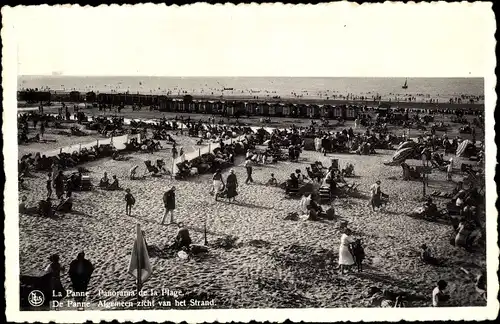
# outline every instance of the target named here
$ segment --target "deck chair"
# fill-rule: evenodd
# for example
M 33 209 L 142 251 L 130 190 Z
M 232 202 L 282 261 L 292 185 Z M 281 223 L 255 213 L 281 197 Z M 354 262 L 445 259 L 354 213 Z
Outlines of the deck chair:
M 166 169 L 166 165 L 163 159 L 157 159 L 156 164 L 157 169 L 158 167 L 159 172 L 161 172 L 168 176 L 172 177 L 172 172 Z
M 319 188 L 319 197 L 321 202 L 326 202 L 331 200 L 330 188 L 325 186 L 323 186 Z
M 147 170 L 145 171 L 144 175 L 148 174 L 152 176 L 162 176 L 157 173 L 159 173 L 159 169 L 156 166 L 152 165 L 151 161 L 149 160 L 145 161 L 144 162 Z

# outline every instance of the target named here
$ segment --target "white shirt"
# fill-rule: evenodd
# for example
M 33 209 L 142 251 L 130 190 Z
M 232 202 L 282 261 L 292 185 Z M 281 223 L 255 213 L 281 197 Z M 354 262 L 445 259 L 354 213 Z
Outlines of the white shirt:
M 435 287 L 432 293 L 432 303 L 433 307 L 437 307 L 440 306 L 439 303 L 438 296 L 441 292 L 438 287 Z

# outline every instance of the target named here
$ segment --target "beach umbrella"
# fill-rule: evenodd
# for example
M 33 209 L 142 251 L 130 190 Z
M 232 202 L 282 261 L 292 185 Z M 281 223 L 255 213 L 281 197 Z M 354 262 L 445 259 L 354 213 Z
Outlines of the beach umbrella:
M 135 277 L 137 281 L 137 296 L 139 300 L 139 293 L 142 287 L 142 284 L 147 280 L 148 280 L 152 273 L 152 269 L 147 249 L 146 243 L 144 238 L 139 224 L 137 224 L 137 228 L 136 239 L 134 243 L 130 262 L 129 266 L 128 273 Z
M 406 148 L 396 151 L 397 152 L 393 155 L 392 160 L 394 162 L 399 161 L 397 162 L 402 162 L 408 158 L 413 155 L 414 151 L 414 147 L 410 147 L 412 148 Z
M 416 146 L 417 144 L 416 142 L 412 141 L 406 141 L 404 142 L 398 146 L 397 150 L 400 150 L 406 148 L 411 148 Z

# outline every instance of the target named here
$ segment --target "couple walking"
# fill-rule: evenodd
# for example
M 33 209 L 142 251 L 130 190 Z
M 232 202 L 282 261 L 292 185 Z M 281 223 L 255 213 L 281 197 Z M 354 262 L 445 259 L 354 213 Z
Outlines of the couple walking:
M 237 191 L 238 185 L 238 181 L 233 169 L 230 170 L 230 173 L 227 178 L 225 183 L 220 169 L 219 168 L 213 176 L 213 181 L 212 192 L 215 196 L 215 200 L 217 200 L 219 196 L 224 195 L 230 202 L 231 198 L 234 202 L 236 196 L 238 195 Z

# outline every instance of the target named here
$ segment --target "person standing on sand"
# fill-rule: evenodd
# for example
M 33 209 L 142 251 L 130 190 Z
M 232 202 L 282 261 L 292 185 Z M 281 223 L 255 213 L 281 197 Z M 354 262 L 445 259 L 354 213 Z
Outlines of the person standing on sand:
M 222 175 L 220 169 L 217 169 L 213 176 L 212 194 L 213 193 L 215 197 L 215 199 L 216 201 L 219 195 L 224 189 L 225 184 L 224 184 Z
M 453 158 L 450 158 L 449 163 L 447 167 L 447 180 L 450 181 L 452 180 L 453 166 Z
M 237 178 L 235 174 L 233 169 L 231 169 L 229 174 L 226 180 L 227 192 L 227 197 L 229 201 L 233 200 L 234 201 L 236 196 L 238 195 L 237 190 L 238 185 Z
M 175 143 L 174 142 L 172 149 L 172 157 L 174 161 L 176 159 L 178 154 Z
M 77 258 L 70 263 L 69 269 L 68 273 L 72 283 L 73 291 L 81 293 L 86 293 L 87 291 L 91 276 L 94 270 L 94 267 L 90 261 L 85 258 L 84 252 L 80 252 L 77 256 Z M 77 297 L 75 301 L 84 301 L 86 297 Z
M 45 132 L 45 121 L 41 121 L 40 124 L 40 133 L 41 137 L 43 137 Z
M 164 224 L 168 214 L 169 214 L 170 211 L 170 224 L 173 224 L 174 222 L 175 199 L 175 186 L 173 186 L 170 190 L 166 191 L 163 196 L 163 200 L 165 208 L 165 213 L 163 219 L 161 223 L 162 225 Z
M 54 186 L 56 193 L 57 198 L 60 199 L 61 197 L 64 193 L 64 176 L 63 171 L 59 171 L 59 172 L 55 178 L 54 179 Z
M 126 203 L 126 215 L 131 216 L 131 212 L 132 208 L 135 203 L 135 199 L 131 193 L 130 189 L 126 188 L 128 189 L 125 190 L 126 192 L 124 199 Z
M 382 196 L 383 194 L 380 187 L 381 183 L 381 181 L 377 179 L 376 183 L 371 186 L 370 189 L 371 196 L 370 201 L 370 207 L 371 205 L 373 211 L 375 211 L 376 206 L 377 208 L 381 206 L 383 202 L 382 201 Z
M 49 257 L 50 264 L 46 267 L 45 272 L 46 274 L 50 274 L 49 281 L 50 279 L 49 285 L 53 294 L 52 299 L 58 300 L 63 299 L 68 294 L 62 285 L 60 278 L 61 271 L 65 270 L 64 269 L 59 262 L 59 254 L 54 254 Z
M 52 194 L 52 173 L 49 172 L 47 176 L 46 185 L 47 193 L 47 197 L 50 198 Z
M 356 242 L 351 236 L 351 229 L 345 228 L 342 235 L 340 240 L 339 253 L 339 260 L 340 270 L 341 274 L 344 274 L 346 269 L 347 269 L 355 263 L 349 247 L 350 244 Z
M 247 177 L 245 181 L 245 184 L 249 184 L 247 183 L 249 182 L 253 183 L 252 173 L 253 171 L 252 167 L 252 163 L 250 159 L 250 158 L 247 157 L 246 161 L 245 161 L 244 165 L 245 169 L 246 167 Z

